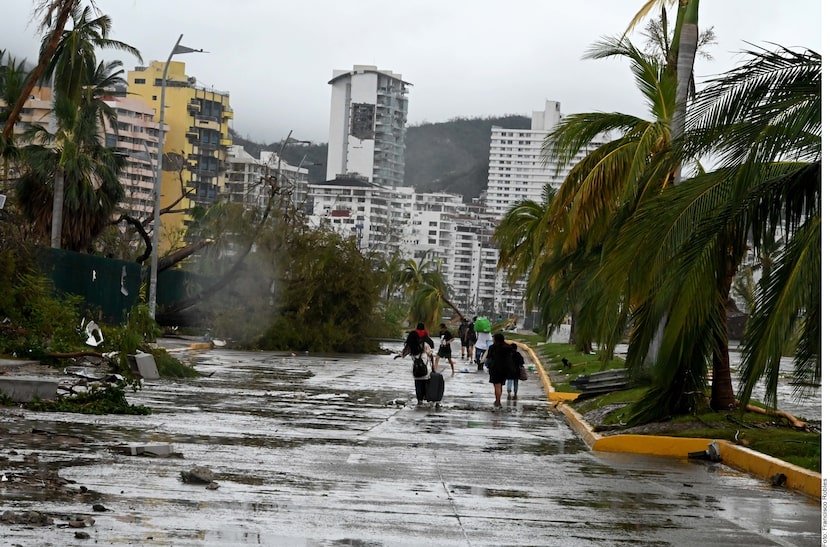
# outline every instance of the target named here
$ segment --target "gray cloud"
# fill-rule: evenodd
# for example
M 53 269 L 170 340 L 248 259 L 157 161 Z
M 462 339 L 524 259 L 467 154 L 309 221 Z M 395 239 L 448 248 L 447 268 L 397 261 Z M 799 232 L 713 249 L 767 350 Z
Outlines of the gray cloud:
M 542 0 L 422 0 L 407 3 L 378 0 L 276 2 L 266 0 L 97 0 L 96 5 L 113 19 L 112 37 L 132 44 L 141 51 L 145 61 L 166 59 L 179 34 L 185 34 L 182 43 L 211 53 L 176 56 L 187 64 L 187 71 L 203 85 L 230 92 L 235 114 L 233 129 L 256 140 L 275 141 L 292 129 L 297 137 L 327 142 L 330 91 L 327 83 L 334 69 L 346 69 L 355 64 L 372 64 L 398 73 L 411 83 L 409 123 L 440 122 L 455 117 L 524 114 L 541 109 L 546 99 L 561 101 L 564 113 L 587 111 L 619 111 L 644 114 L 643 100 L 638 96 L 626 64 L 622 60 L 582 61 L 586 48 L 599 37 L 620 34 L 645 0 L 600 0 L 573 2 Z M 696 75 L 703 77 L 733 68 L 739 60 L 737 53 L 751 43 L 809 47 L 821 52 L 821 0 L 701 0 L 700 27 L 714 26 L 719 43 L 709 50 L 716 60 L 698 62 Z M 0 27 L 0 46 L 20 57 L 36 58 L 39 39 L 32 17 L 33 1 L 13 0 L 4 4 Z M 128 69 L 138 61 L 121 57 Z

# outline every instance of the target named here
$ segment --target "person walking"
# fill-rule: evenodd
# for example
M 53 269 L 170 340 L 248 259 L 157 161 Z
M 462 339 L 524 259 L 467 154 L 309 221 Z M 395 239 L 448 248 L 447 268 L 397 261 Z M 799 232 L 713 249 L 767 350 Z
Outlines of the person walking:
M 493 342 L 493 337 L 489 331 L 486 332 L 482 331 L 476 331 L 476 340 L 474 345 L 475 351 L 475 362 L 477 366 L 477 370 L 482 370 L 484 365 L 482 358 L 490 346 Z
M 467 358 L 469 363 L 472 364 L 474 360 L 474 348 L 476 340 L 476 334 L 474 328 L 474 322 L 476 318 L 474 317 L 472 322 L 468 323 L 465 333 L 464 338 L 462 338 L 462 345 L 466 346 L 467 350 Z
M 501 400 L 503 386 L 509 374 L 513 359 L 512 355 L 513 351 L 506 343 L 503 333 L 498 333 L 492 336 L 493 342 L 487 351 L 489 362 L 490 360 L 489 373 L 489 382 L 493 384 L 495 397 L 494 406 L 499 409 L 502 405 Z
M 422 323 L 419 323 L 415 330 L 409 332 L 405 341 L 403 349 L 395 358 L 404 357 L 408 355 L 412 358 L 415 392 L 418 406 L 422 405 L 426 397 L 427 387 L 431 371 L 436 371 L 433 356 L 432 349 L 429 343 L 431 340 L 426 333 Z
M 461 361 L 464 361 L 467 357 L 466 332 L 469 324 L 466 318 L 462 316 L 458 331 L 458 338 L 461 343 Z
M 512 343 L 508 346 L 512 349 L 511 360 L 511 365 L 505 386 L 508 401 L 512 399 L 514 402 L 516 401 L 521 369 L 524 365 L 524 359 L 522 355 L 519 351 L 516 343 Z
M 436 359 L 435 357 L 435 366 L 436 370 L 441 358 L 446 358 L 450 365 L 451 369 L 451 375 L 455 375 L 454 363 L 451 350 L 451 343 L 454 337 L 451 331 L 447 328 L 446 324 L 442 323 L 439 326 L 439 346 Z

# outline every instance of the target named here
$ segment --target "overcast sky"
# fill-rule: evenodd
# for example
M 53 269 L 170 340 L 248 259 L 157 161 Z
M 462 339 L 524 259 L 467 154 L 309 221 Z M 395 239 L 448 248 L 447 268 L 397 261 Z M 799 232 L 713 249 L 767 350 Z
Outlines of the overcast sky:
M 299 0 L 96 0 L 98 8 L 113 19 L 112 37 L 139 48 L 145 61 L 166 59 L 180 33 L 184 35 L 182 44 L 210 52 L 175 56 L 201 85 L 229 92 L 234 113 L 233 128 L 240 134 L 261 142 L 279 141 L 292 129 L 294 138 L 328 142 L 331 71 L 365 63 L 398 73 L 410 84 L 409 125 L 459 118 L 524 114 L 543 109 L 546 99 L 561 101 L 564 114 L 593 111 L 618 111 L 642 115 L 645 111 L 624 60 L 582 60 L 587 47 L 601 36 L 620 35 L 645 0 Z M 805 47 L 821 52 L 821 0 L 700 0 L 700 27 L 713 27 L 719 42 L 708 50 L 714 61 L 699 60 L 696 69 L 697 81 L 735 67 L 748 44 Z M 32 14 L 33 0 L 4 0 L 0 22 L 0 48 L 34 61 L 40 39 Z M 129 55 L 106 53 L 103 58 L 120 58 L 129 70 L 139 63 Z

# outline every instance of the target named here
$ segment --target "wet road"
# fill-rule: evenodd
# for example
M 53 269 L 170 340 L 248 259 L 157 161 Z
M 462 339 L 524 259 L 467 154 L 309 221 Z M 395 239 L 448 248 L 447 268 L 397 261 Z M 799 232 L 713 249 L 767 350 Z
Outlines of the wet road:
M 56 515 L 78 514 L 96 519 L 86 540 L 74 539 L 75 529 L 57 526 L 37 527 L 0 524 L 1 545 L 235 545 L 366 546 L 429 545 L 466 546 L 501 545 L 820 545 L 819 502 L 765 484 L 717 464 L 590 452 L 559 414 L 549 408 L 536 375 L 521 384 L 519 401 L 494 411 L 492 389 L 483 373 L 458 373 L 448 379 L 442 408 L 415 408 L 409 363 L 386 356 L 301 356 L 214 350 L 195 356 L 197 369 L 210 377 L 149 382 L 129 400 L 153 408 L 151 416 L 102 416 L 0 410 L 0 426 L 10 431 L 44 430 L 63 435 L 47 443 L 5 441 L 3 448 L 12 461 L 36 451 L 42 465 L 59 470 L 61 476 L 75 481 L 62 496 L 45 496 L 38 490 L 11 493 L 0 484 L 0 512 L 33 509 Z M 171 443 L 176 457 L 127 457 L 109 449 L 115 445 L 134 442 Z M 181 482 L 179 473 L 201 465 L 213 470 L 219 489 Z M 109 511 L 92 512 L 93 503 L 103 504 Z

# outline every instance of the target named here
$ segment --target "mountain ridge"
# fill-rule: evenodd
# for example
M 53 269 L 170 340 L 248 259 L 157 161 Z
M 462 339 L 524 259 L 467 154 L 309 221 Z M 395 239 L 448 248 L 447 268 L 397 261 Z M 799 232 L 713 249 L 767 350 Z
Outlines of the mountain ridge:
M 405 142 L 405 170 L 404 185 L 413 187 L 420 192 L 448 192 L 462 195 L 465 202 L 470 202 L 486 189 L 489 166 L 489 151 L 492 127 L 497 126 L 510 129 L 530 129 L 530 117 L 518 115 L 505 115 L 496 117 L 457 118 L 444 122 L 424 123 L 407 127 Z M 309 181 L 315 183 L 324 181 L 326 173 L 327 143 L 313 143 L 309 145 L 289 144 L 283 150 L 283 158 L 290 164 L 297 165 L 303 160 L 303 166 L 309 170 Z M 261 150 L 278 151 L 282 145 L 279 141 L 268 144 L 251 141 L 232 131 L 232 137 L 235 144 L 241 144 L 248 153 L 257 158 Z

